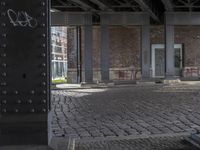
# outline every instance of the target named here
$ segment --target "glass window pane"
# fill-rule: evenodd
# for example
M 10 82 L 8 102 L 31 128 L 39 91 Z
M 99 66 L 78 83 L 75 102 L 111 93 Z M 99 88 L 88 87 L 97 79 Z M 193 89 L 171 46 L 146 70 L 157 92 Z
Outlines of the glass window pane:
M 52 27 L 51 30 L 51 41 L 52 61 L 52 78 L 53 80 L 58 79 L 62 80 L 67 78 L 67 27 Z

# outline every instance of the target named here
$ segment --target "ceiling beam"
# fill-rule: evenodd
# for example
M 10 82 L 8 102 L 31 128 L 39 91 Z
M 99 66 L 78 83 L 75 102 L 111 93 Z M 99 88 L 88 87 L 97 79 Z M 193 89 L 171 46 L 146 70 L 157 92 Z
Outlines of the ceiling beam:
M 51 7 L 55 8 L 80 8 L 77 6 L 67 6 L 56 5 Z
M 58 2 L 64 6 L 67 6 L 67 4 L 61 0 L 57 0 L 57 2 Z
M 196 0 L 192 2 L 192 5 L 196 4 L 196 3 L 200 1 L 198 0 Z
M 110 6 L 108 6 L 99 0 L 92 0 L 92 2 L 99 6 L 100 9 L 103 10 L 114 11 L 110 8 L 108 7 Z
M 169 25 L 200 25 L 200 19 L 199 21 L 200 16 L 200 12 L 167 12 L 165 13 L 166 15 L 166 24 Z
M 70 0 L 73 2 L 81 6 L 81 8 L 85 10 L 86 11 L 90 10 L 94 10 L 91 6 L 81 0 Z
M 187 8 L 187 6 L 174 6 L 174 8 Z M 199 6 L 191 6 L 191 8 L 200 8 L 200 4 Z
M 142 10 L 142 11 L 146 12 L 150 13 L 149 14 L 154 20 L 159 21 L 159 20 L 158 16 L 154 13 L 150 7 L 151 6 L 148 6 L 144 0 L 135 0 L 140 6 Z
M 172 0 L 162 0 L 163 5 L 164 4 L 166 11 L 173 11 L 173 5 L 171 1 Z
M 131 5 L 130 1 L 129 0 L 125 0 L 126 4 L 130 5 L 128 6 L 130 7 L 135 11 L 136 11 L 136 7 Z
M 125 13 L 119 12 L 103 12 L 99 14 L 101 15 L 105 15 L 108 19 L 107 25 L 116 25 L 120 26 L 139 25 L 149 25 L 149 20 L 143 18 L 149 17 L 149 14 L 144 12 L 123 12 Z M 88 15 L 92 15 L 92 14 L 84 12 L 52 12 L 51 15 L 51 20 L 52 26 L 70 26 L 75 25 L 79 26 L 84 25 L 87 23 L 88 23 L 85 17 Z
M 128 8 L 129 7 L 135 9 L 140 7 L 136 6 L 132 6 L 128 4 L 123 4 L 125 5 L 114 5 L 110 7 L 113 8 Z

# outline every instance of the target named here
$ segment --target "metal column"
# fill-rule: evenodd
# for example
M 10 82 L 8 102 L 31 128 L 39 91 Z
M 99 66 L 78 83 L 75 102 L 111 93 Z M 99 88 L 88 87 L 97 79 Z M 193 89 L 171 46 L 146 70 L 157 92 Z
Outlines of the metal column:
M 47 145 L 49 140 L 48 127 L 48 114 L 50 111 L 50 48 L 50 25 L 49 20 L 50 4 L 49 0 L 20 0 L 16 1 L 10 0 L 1 0 L 0 7 L 0 20 L 1 24 L 0 29 L 0 100 L 0 146 L 3 145 Z
M 92 15 L 90 14 L 86 14 L 85 17 L 84 34 L 84 43 L 85 41 L 84 46 L 84 54 L 85 58 L 84 56 L 85 64 L 85 82 L 90 83 L 94 82 L 93 81 L 93 51 L 92 53 L 93 45 L 93 34 L 92 19 Z
M 101 14 L 101 80 L 104 81 L 109 81 L 109 28 L 108 24 L 109 20 L 109 17 L 106 15 Z
M 147 79 L 151 77 L 150 72 L 151 65 L 150 64 L 150 51 L 151 53 L 150 46 L 150 19 L 149 15 L 144 15 L 144 19 L 143 17 L 145 23 L 142 26 L 142 32 L 141 30 L 142 36 L 142 44 L 141 42 L 142 48 L 141 56 L 142 58 L 142 79 Z

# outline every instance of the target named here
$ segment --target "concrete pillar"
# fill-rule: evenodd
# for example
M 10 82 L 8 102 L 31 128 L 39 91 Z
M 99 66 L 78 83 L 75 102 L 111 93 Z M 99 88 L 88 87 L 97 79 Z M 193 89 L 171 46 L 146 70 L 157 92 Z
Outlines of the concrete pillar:
M 85 82 L 89 83 L 93 82 L 93 54 L 92 50 L 93 46 L 93 36 L 92 19 L 92 15 L 88 14 L 86 14 L 85 17 L 84 34 L 84 39 L 85 43 L 84 44 L 84 55 L 85 59 L 84 57 L 85 63 Z
M 107 15 L 103 15 L 102 13 L 101 18 L 101 80 L 104 81 L 109 81 L 109 25 L 108 27 L 109 17 Z
M 81 27 L 76 27 L 76 35 L 77 33 L 76 39 L 77 45 L 76 43 L 77 49 L 77 83 L 80 83 L 82 79 L 81 72 Z
M 143 26 L 142 24 L 141 36 L 142 34 L 141 44 L 142 48 L 141 46 L 142 52 L 141 51 L 142 62 L 142 79 L 147 79 L 151 77 L 150 72 L 151 65 L 150 64 L 150 51 L 151 53 L 150 46 L 150 19 L 149 15 L 144 15 L 144 19 L 143 17 L 145 23 L 144 24 Z
M 74 60 L 75 58 L 76 60 L 76 65 L 75 63 L 77 71 L 76 75 L 77 76 L 73 78 L 72 83 L 77 83 L 78 81 L 78 65 L 79 61 L 78 56 L 79 52 L 78 51 L 78 43 L 77 38 L 78 40 L 77 28 L 74 28 L 73 32 L 74 36 L 74 42 L 73 40 L 74 44 L 73 50 L 75 54 Z
M 165 47 L 166 57 L 165 55 L 166 61 L 166 78 L 170 78 L 175 76 L 175 73 L 174 60 L 175 62 L 174 57 L 174 26 L 172 25 L 165 25 Z

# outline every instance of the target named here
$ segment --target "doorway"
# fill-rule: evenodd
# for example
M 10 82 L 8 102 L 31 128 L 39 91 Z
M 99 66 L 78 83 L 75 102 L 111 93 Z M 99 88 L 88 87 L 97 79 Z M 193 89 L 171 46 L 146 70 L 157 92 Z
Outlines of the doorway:
M 164 78 L 165 74 L 165 48 L 164 44 L 152 44 L 151 49 L 152 56 L 151 57 L 152 73 L 152 77 L 155 78 Z M 177 76 L 181 76 L 181 72 L 183 65 L 183 51 L 182 44 L 175 44 L 174 47 L 174 54 L 175 60 L 174 64 L 175 70 L 175 75 Z

